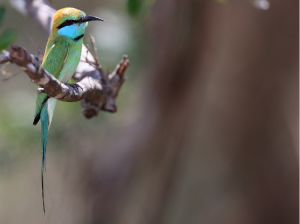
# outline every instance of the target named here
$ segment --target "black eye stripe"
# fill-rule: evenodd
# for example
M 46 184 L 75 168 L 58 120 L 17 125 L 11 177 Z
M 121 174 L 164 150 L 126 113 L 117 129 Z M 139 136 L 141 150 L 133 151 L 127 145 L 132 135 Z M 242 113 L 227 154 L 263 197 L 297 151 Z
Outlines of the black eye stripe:
M 79 20 L 66 20 L 61 24 L 57 27 L 58 29 L 63 28 L 63 27 L 72 25 L 76 23 L 81 23 L 82 19 L 81 17 Z

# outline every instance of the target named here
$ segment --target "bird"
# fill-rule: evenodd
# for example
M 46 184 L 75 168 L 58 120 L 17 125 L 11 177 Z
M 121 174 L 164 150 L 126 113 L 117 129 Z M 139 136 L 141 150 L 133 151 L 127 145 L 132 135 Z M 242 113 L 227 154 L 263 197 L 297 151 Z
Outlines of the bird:
M 89 21 L 105 21 L 102 19 L 97 17 L 86 15 L 83 11 L 70 7 L 59 9 L 53 16 L 52 29 L 46 45 L 44 57 L 42 63 L 42 67 L 61 82 L 65 84 L 68 82 L 75 72 L 80 60 L 81 52 L 83 41 L 84 33 Z M 41 179 L 42 189 L 43 211 L 45 217 L 44 183 L 44 171 L 46 171 L 46 150 L 48 130 L 50 126 L 57 101 L 55 98 L 50 98 L 46 93 L 38 93 L 36 101 L 36 106 L 33 125 L 36 125 L 40 120 L 41 126 Z

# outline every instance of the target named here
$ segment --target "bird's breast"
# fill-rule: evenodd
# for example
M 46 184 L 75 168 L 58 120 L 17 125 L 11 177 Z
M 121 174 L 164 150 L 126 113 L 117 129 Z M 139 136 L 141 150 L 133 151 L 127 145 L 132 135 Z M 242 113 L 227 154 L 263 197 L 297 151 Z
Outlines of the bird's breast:
M 66 83 L 71 79 L 75 72 L 80 60 L 82 44 L 82 42 L 71 45 L 69 48 L 68 54 L 65 61 L 63 68 L 58 79 L 63 83 Z

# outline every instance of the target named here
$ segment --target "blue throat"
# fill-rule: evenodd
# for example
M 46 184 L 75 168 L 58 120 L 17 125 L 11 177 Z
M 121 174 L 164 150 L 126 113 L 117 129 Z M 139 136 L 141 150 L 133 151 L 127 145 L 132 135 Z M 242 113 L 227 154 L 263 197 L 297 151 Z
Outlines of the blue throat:
M 86 25 L 87 27 L 87 22 L 85 23 L 79 24 L 75 24 L 68 26 L 63 27 L 58 30 L 58 34 L 64 36 L 68 37 L 72 39 L 76 42 L 82 38 L 83 38 L 85 29 Z

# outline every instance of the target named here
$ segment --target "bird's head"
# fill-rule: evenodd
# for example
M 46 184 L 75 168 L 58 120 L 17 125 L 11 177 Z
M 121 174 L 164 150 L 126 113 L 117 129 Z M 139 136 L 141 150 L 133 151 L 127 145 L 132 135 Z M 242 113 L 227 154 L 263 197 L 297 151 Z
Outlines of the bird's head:
M 52 32 L 56 33 L 59 35 L 65 36 L 72 39 L 76 41 L 82 38 L 84 34 L 85 29 L 88 24 L 88 21 L 103 21 L 105 20 L 92 16 L 86 16 L 86 15 L 83 11 L 73 8 L 64 8 L 59 10 L 54 14 L 53 19 Z

